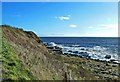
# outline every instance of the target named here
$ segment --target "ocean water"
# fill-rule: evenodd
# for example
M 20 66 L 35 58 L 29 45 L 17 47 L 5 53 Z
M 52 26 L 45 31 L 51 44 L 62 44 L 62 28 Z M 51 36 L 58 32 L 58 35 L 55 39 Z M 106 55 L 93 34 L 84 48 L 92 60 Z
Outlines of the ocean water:
M 118 55 L 118 38 L 116 37 L 41 37 L 42 41 L 44 42 L 51 43 L 51 42 L 55 44 L 57 46 L 61 47 L 64 55 L 64 53 L 74 54 L 72 55 L 77 55 L 85 57 L 90 57 L 92 59 L 98 59 L 104 61 L 108 61 L 115 60 L 113 61 L 118 63 L 119 62 Z M 106 58 L 106 56 L 110 56 L 110 58 Z

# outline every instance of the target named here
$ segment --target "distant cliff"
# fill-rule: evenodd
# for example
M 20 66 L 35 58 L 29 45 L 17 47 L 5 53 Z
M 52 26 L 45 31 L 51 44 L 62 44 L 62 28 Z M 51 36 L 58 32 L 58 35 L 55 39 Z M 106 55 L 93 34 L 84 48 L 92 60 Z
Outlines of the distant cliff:
M 51 51 L 48 50 L 42 43 L 42 42 L 36 34 L 30 31 L 25 31 L 22 29 L 13 27 L 6 25 L 2 25 L 2 64 L 3 68 L 2 72 L 3 76 L 3 80 L 61 80 L 65 81 L 70 80 L 89 80 L 108 79 L 115 79 L 119 78 L 115 75 L 111 76 L 112 73 L 111 72 L 105 75 L 99 75 L 102 74 L 100 70 L 102 69 L 104 70 L 102 71 L 108 70 L 109 67 L 111 67 L 111 70 L 116 71 L 117 71 L 118 66 L 113 64 L 110 64 L 106 67 L 106 63 L 99 62 L 92 60 L 72 56 L 64 55 L 60 55 Z M 113 65 L 115 66 L 113 67 L 112 65 Z M 107 69 L 103 69 L 104 68 L 105 68 Z M 106 79 L 105 77 L 106 75 Z

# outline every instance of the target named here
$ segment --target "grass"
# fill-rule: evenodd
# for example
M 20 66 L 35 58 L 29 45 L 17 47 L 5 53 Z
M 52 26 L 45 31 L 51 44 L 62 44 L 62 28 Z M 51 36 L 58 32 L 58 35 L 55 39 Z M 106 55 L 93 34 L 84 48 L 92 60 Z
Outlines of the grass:
M 9 47 L 11 46 L 4 40 L 2 43 L 2 50 L 3 48 L 2 53 L 2 58 L 3 72 L 3 80 L 30 80 L 34 79 L 32 75 L 32 74 L 29 69 L 24 67 L 25 66 L 21 64 L 23 63 L 19 60 L 19 58 L 12 48 L 13 47 Z
M 2 52 L 2 26 L 0 26 L 0 79 L 2 78 L 2 73 L 1 73 L 2 64 L 1 64 L 1 52 Z M 0 81 L 1 81 L 1 80 Z

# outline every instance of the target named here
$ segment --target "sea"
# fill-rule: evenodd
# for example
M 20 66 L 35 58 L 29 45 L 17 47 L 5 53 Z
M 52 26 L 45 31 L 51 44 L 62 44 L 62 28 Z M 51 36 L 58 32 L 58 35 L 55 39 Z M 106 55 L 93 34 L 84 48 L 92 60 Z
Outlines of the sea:
M 66 53 L 73 55 L 76 55 L 89 58 L 102 61 L 112 61 L 118 63 L 120 63 L 119 61 L 118 48 L 118 42 L 119 42 L 117 37 L 43 37 L 39 38 L 43 40 L 41 41 L 48 43 L 52 43 L 57 46 L 61 48 L 62 48 L 62 49 L 63 54 L 67 54 Z

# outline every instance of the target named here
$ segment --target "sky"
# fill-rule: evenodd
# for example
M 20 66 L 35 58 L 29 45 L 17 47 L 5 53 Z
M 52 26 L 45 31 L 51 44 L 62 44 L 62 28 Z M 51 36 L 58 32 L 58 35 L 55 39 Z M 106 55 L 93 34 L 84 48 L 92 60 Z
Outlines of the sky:
M 16 27 L 22 28 L 25 30 L 27 30 L 35 32 L 38 36 L 43 37 L 117 37 L 118 35 L 118 3 L 116 2 L 3 2 L 2 5 L 2 23 Z
M 0 0 L 3 2 L 118 2 L 120 0 Z

